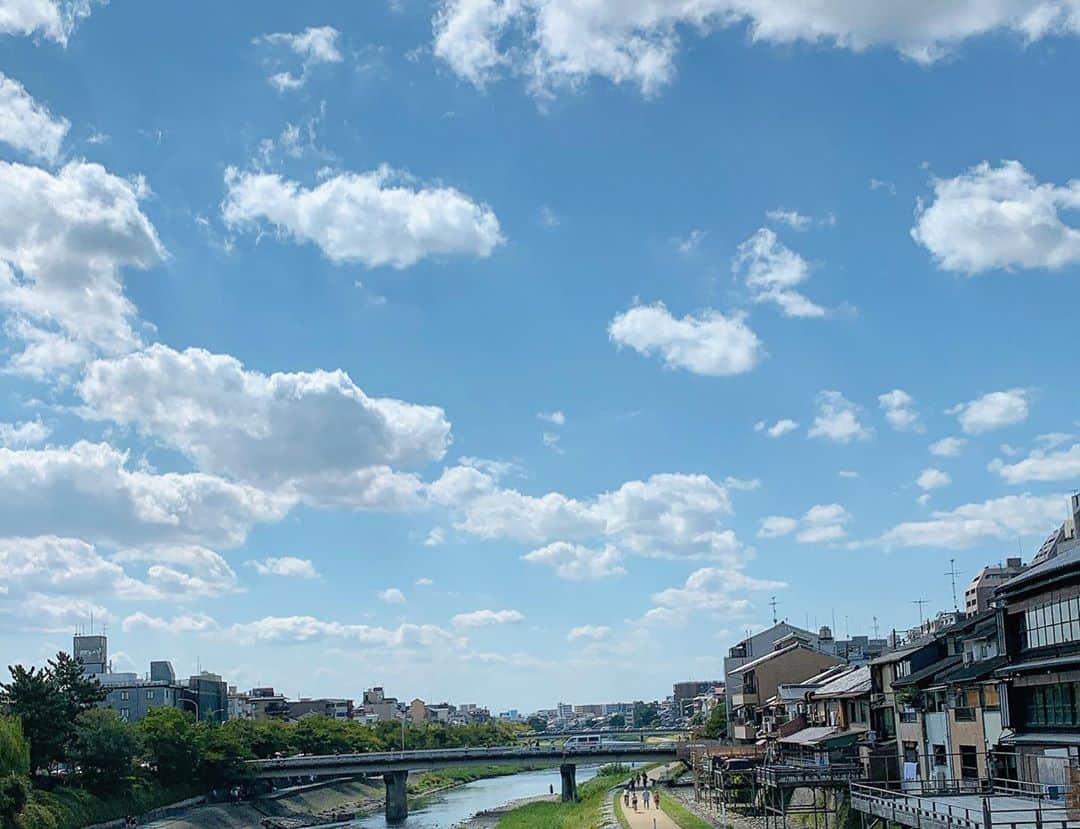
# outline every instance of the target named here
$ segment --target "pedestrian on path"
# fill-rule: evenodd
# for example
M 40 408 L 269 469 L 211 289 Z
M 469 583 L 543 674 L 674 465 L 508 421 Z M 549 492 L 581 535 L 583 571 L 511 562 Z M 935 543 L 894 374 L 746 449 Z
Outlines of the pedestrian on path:
M 629 807 L 630 798 L 630 794 L 628 789 L 624 789 L 623 797 L 624 807 Z
M 653 795 L 654 805 L 655 803 L 655 808 L 659 810 L 661 808 L 660 803 L 660 795 L 659 791 L 655 791 Z
M 648 789 L 646 789 L 643 794 L 644 807 L 647 811 L 650 807 L 650 793 Z
M 634 794 L 631 799 L 633 811 L 638 812 L 638 799 L 636 794 Z

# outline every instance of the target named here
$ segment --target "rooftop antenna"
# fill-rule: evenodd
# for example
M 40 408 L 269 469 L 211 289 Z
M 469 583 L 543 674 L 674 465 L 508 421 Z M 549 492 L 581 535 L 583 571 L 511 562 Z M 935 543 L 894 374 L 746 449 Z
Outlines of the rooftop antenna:
M 925 620 L 923 610 L 924 605 L 928 603 L 928 600 L 922 599 L 912 600 L 910 603 L 916 604 L 919 609 L 920 623 L 920 627 L 924 624 Z
M 955 559 L 950 557 L 950 570 L 944 574 L 951 577 L 951 581 L 954 606 L 954 611 L 959 611 L 958 605 L 956 587 L 956 579 L 957 573 L 955 567 Z
M 774 625 L 777 624 L 778 620 L 776 611 L 777 605 L 776 597 L 772 596 L 770 601 L 770 605 L 772 609 L 772 621 Z
M 90 619 L 90 634 L 93 635 L 93 609 L 90 609 L 89 613 Z

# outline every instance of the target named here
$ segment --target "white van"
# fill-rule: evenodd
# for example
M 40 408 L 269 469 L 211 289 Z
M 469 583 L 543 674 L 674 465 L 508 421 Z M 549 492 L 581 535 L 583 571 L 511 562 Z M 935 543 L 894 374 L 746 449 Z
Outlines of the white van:
M 567 738 L 563 747 L 565 751 L 577 751 L 598 749 L 604 744 L 601 735 L 576 735 Z

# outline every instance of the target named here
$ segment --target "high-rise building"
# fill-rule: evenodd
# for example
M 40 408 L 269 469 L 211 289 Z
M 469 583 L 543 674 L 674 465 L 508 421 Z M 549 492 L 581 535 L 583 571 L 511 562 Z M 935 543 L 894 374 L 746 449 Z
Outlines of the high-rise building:
M 965 590 L 965 613 L 969 615 L 976 615 L 988 609 L 996 588 L 1026 569 L 1020 558 L 1007 558 L 1004 565 L 992 566 L 985 567 L 974 577 Z
M 74 658 L 82 660 L 86 673 L 95 675 L 109 672 L 107 638 L 105 634 L 95 635 L 84 635 L 76 634 L 73 638 L 73 647 L 72 654 Z

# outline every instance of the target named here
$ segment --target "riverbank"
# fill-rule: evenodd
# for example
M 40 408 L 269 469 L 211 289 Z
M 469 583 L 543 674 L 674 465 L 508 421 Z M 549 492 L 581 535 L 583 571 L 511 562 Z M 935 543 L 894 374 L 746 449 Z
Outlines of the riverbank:
M 342 780 L 323 785 L 287 790 L 269 796 L 236 803 L 205 804 L 141 824 L 146 829 L 250 829 L 268 824 L 293 829 L 325 823 L 340 815 L 364 816 L 380 812 L 385 805 L 385 791 L 381 780 Z M 531 767 L 478 766 L 444 770 L 413 775 L 407 787 L 410 799 L 427 797 L 474 781 L 529 771 Z

